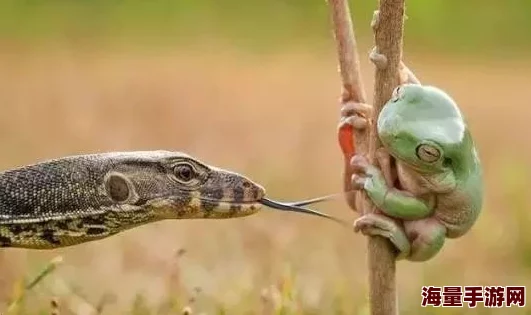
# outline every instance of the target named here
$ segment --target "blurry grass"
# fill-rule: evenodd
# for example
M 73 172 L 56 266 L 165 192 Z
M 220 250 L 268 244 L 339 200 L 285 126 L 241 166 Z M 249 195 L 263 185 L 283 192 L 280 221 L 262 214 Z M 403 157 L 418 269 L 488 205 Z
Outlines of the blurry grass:
M 62 262 L 62 256 L 57 256 L 41 269 L 37 275 L 27 283 L 23 283 L 26 281 L 17 281 L 13 287 L 14 289 L 13 296 L 13 300 L 10 302 L 6 311 L 7 314 L 23 314 L 20 309 L 20 305 L 24 300 L 24 298 L 28 292 L 29 292 L 47 276 L 56 270 L 57 266 Z
M 529 237 L 528 224 L 531 220 L 531 215 L 529 212 L 531 205 L 530 198 L 528 194 L 531 186 L 531 164 L 512 159 L 503 163 L 504 166 L 500 172 L 500 188 L 505 194 L 509 209 L 514 209 L 514 215 L 517 223 L 515 227 L 517 232 L 514 236 L 514 250 L 520 253 L 520 263 L 522 268 L 525 269 L 527 274 L 531 276 L 531 238 Z

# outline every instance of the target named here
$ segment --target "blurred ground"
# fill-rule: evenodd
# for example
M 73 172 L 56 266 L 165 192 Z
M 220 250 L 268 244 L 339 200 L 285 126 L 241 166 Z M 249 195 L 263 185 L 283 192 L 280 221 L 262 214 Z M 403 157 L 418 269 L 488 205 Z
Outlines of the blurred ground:
M 103 151 L 162 149 L 185 151 L 215 165 L 241 172 L 266 186 L 270 194 L 279 199 L 298 199 L 340 191 L 341 158 L 335 135 L 338 112 L 339 81 L 333 44 L 279 48 L 261 54 L 251 53 L 232 42 L 212 36 L 192 45 L 160 47 L 150 50 L 98 45 L 73 36 L 49 46 L 45 40 L 26 43 L 7 35 L 0 38 L 0 140 L 2 144 L 1 170 L 53 157 Z M 183 307 L 196 288 L 202 288 L 194 305 L 197 313 L 255 314 L 269 306 L 260 296 L 272 286 L 278 288 L 289 314 L 362 314 L 366 306 L 367 275 L 365 239 L 324 219 L 266 211 L 240 220 L 162 222 L 133 230 L 105 240 L 49 253 L 11 249 L 0 251 L 0 310 L 4 310 L 22 278 L 32 276 L 47 261 L 60 253 L 66 262 L 53 276 L 66 281 L 75 293 L 95 305 L 107 292 L 115 295 L 116 300 L 104 308 L 104 314 L 169 314 Z M 487 188 L 484 212 L 473 230 L 463 238 L 448 242 L 440 255 L 425 264 L 398 263 L 398 289 L 403 314 L 465 314 L 467 309 L 421 309 L 421 285 L 531 285 L 531 225 L 530 221 L 531 147 L 525 143 L 531 111 L 531 64 L 520 59 L 482 58 L 483 53 L 455 56 L 445 53 L 424 52 L 423 41 L 411 42 L 406 35 L 406 62 L 424 83 L 441 86 L 456 99 L 467 116 L 484 165 Z M 22 315 L 46 309 L 53 295 L 53 278 L 47 279 L 29 294 Z M 321 210 L 352 220 L 356 217 L 341 201 L 319 206 Z M 361 44 L 365 85 L 371 95 L 373 68 L 364 60 L 371 43 Z M 527 309 L 480 309 L 477 314 L 528 314 Z M 63 297 L 61 306 L 66 310 L 68 301 Z M 176 259 L 179 249 L 187 251 Z
M 221 54 L 171 51 L 153 54 L 110 51 L 85 52 L 74 49 L 61 49 L 33 54 L 29 51 L 3 51 L 0 60 L 1 140 L 3 144 L 2 168 L 8 168 L 51 157 L 99 151 L 157 149 L 161 148 L 186 151 L 210 163 L 242 172 L 266 186 L 272 195 L 282 199 L 302 198 L 340 191 L 341 158 L 335 142 L 338 84 L 334 54 L 287 52 L 265 56 L 247 55 L 226 47 Z M 365 240 L 329 222 L 315 218 L 265 211 L 257 215 L 239 220 L 165 222 L 139 228 L 110 239 L 54 252 L 33 252 L 11 249 L 2 252 L 1 296 L 4 303 L 9 298 L 14 281 L 57 254 L 64 254 L 65 266 L 57 273 L 81 290 L 89 301 L 97 301 L 105 291 L 118 294 L 118 300 L 107 308 L 108 314 L 129 309 L 137 294 L 143 294 L 151 307 L 159 305 L 173 293 L 184 299 L 196 286 L 202 288 L 198 309 L 207 311 L 221 302 L 233 314 L 259 308 L 259 291 L 293 273 L 298 300 L 306 310 L 314 308 L 321 314 L 330 313 L 337 295 L 345 299 L 344 311 L 363 309 L 366 286 Z M 526 143 L 526 128 L 531 112 L 528 106 L 531 66 L 498 62 L 481 66 L 471 65 L 465 60 L 408 56 L 409 63 L 423 81 L 445 87 L 462 106 L 476 138 L 485 169 L 487 185 L 486 207 L 477 225 L 465 238 L 449 242 L 440 256 L 425 264 L 400 263 L 398 271 L 401 304 L 404 309 L 419 312 L 421 285 L 529 285 L 531 261 L 529 255 L 529 168 L 530 148 Z M 352 220 L 355 216 L 339 201 L 320 208 Z M 180 261 L 178 279 L 172 278 L 175 251 L 181 248 L 188 250 Z M 29 297 L 45 304 L 50 297 L 44 287 Z M 366 86 L 372 87 L 372 67 L 363 62 Z

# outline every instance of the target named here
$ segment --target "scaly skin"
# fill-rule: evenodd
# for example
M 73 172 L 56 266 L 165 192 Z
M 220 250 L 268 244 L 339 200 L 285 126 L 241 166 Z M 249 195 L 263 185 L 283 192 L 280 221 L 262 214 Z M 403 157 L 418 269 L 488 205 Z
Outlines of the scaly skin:
M 457 105 L 444 91 L 434 87 L 422 86 L 408 68 L 402 64 L 401 75 L 401 85 L 397 87 L 377 118 L 377 131 L 383 146 L 377 150 L 376 157 L 379 168 L 371 165 L 363 155 L 352 152 L 352 128 L 364 128 L 368 125 L 366 104 L 346 103 L 342 110 L 343 117 L 340 123 L 340 143 L 346 158 L 350 158 L 350 172 L 354 174 L 351 179 L 350 188 L 366 192 L 370 199 L 383 213 L 363 214 L 354 224 L 355 231 L 360 231 L 366 235 L 378 235 L 388 238 L 398 250 L 397 259 L 407 259 L 411 261 L 425 261 L 434 257 L 442 248 L 446 238 L 457 238 L 467 233 L 476 221 L 481 211 L 483 195 L 482 168 L 472 137 L 464 118 Z M 360 213 L 359 197 L 349 203 Z
M 144 224 L 165 219 L 228 218 L 247 216 L 257 212 L 261 207 L 259 201 L 264 195 L 264 189 L 244 176 L 207 165 L 183 153 L 163 151 L 141 151 L 108 153 L 74 156 L 52 160 L 7 171 L 0 173 L 0 246 L 39 249 L 49 249 L 68 246 L 101 239 Z

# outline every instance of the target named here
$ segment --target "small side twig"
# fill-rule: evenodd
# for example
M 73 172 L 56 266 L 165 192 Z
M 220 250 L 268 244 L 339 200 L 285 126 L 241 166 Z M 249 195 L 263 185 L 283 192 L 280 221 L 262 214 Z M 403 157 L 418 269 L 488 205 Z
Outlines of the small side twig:
M 343 87 L 342 102 L 348 101 L 365 102 L 366 97 L 360 72 L 359 57 L 357 50 L 357 45 L 353 28 L 353 23 L 350 15 L 350 11 L 347 0 L 329 0 L 334 28 L 334 35 L 336 39 L 337 49 L 339 60 L 339 68 L 342 80 Z

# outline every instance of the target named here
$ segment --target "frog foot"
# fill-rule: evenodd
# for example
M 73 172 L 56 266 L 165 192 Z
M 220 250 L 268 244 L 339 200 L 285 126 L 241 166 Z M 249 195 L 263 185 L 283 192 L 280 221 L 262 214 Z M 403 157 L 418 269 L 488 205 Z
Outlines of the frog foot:
M 383 174 L 380 169 L 370 163 L 366 157 L 362 155 L 355 155 L 351 161 L 351 166 L 353 171 L 352 180 L 352 186 L 356 188 L 365 190 L 376 206 L 381 206 L 389 189 Z
M 346 102 L 341 108 L 340 113 L 341 115 L 340 128 L 345 125 L 351 125 L 356 129 L 361 130 L 365 129 L 368 125 L 368 118 L 372 113 L 373 108 L 372 105 L 356 102 Z
M 380 236 L 389 240 L 395 247 L 398 253 L 396 259 L 401 260 L 406 258 L 409 256 L 411 249 L 411 245 L 402 226 L 392 219 L 381 214 L 369 213 L 361 217 L 354 222 L 354 230 L 356 233 L 360 232 L 364 235 L 369 236 Z
M 388 64 L 388 60 L 386 56 L 380 53 L 379 52 L 377 47 L 373 47 L 370 53 L 369 54 L 369 60 L 375 65 L 377 69 L 384 69 L 386 68 Z
M 338 128 L 338 139 L 340 147 L 346 159 L 349 160 L 355 155 L 354 136 L 354 130 L 365 130 L 369 124 L 368 118 L 372 112 L 372 106 L 368 104 L 353 102 L 346 102 L 341 109 L 341 119 Z

